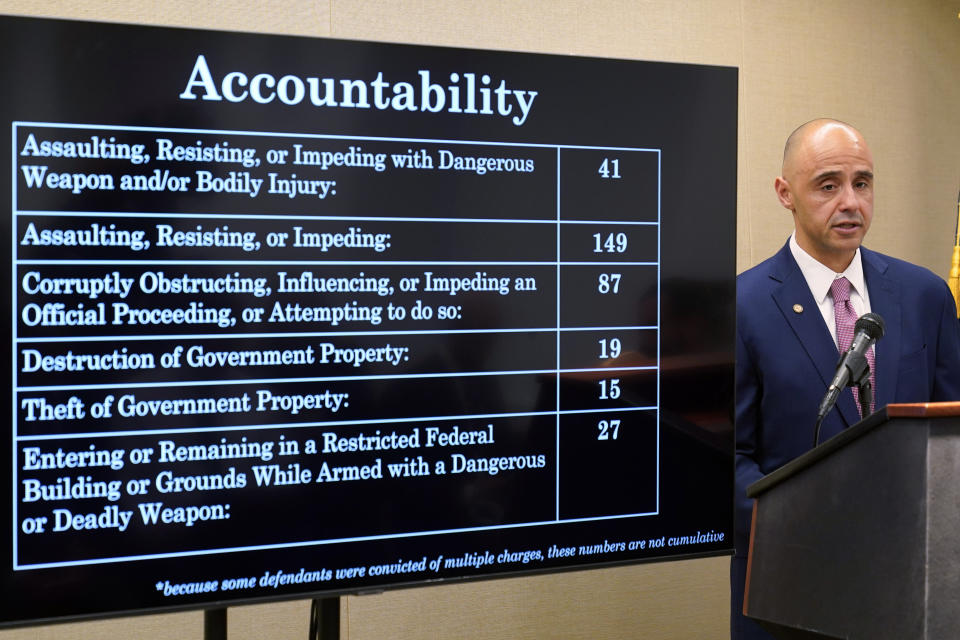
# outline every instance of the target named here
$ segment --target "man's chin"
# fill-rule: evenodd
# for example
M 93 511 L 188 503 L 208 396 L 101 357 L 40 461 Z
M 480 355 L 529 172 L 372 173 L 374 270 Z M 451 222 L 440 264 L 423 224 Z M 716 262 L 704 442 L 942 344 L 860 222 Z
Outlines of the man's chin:
M 839 231 L 835 229 L 832 235 L 833 236 L 831 244 L 834 249 L 841 252 L 854 251 L 862 244 L 865 232 L 861 226 L 852 231 Z

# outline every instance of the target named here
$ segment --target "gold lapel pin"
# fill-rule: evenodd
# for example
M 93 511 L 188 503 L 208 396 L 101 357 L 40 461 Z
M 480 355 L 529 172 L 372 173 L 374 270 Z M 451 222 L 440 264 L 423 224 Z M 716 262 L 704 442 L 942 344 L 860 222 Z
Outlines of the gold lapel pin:
M 802 313 L 803 311 L 803 306 L 799 304 L 794 304 L 793 307 L 793 311 L 798 314 Z

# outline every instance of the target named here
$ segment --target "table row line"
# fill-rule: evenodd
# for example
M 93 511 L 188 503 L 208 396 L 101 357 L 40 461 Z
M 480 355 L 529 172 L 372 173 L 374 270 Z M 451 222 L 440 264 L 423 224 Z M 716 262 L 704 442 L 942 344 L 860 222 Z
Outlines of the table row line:
M 622 326 L 657 326 L 659 275 L 657 266 L 618 265 L 614 266 L 537 266 L 479 269 L 448 267 L 431 271 L 387 266 L 368 270 L 334 268 L 312 271 L 262 273 L 248 268 L 233 270 L 197 267 L 185 272 L 121 269 L 18 268 L 19 290 L 13 291 L 17 336 L 34 338 L 63 336 L 65 328 L 74 336 L 118 335 L 127 336 L 178 333 L 272 333 L 341 330 L 418 330 Z
M 643 369 L 623 371 L 592 371 L 558 375 L 555 371 L 520 373 L 509 375 L 455 375 L 431 377 L 381 377 L 339 380 L 258 381 L 228 380 L 210 384 L 148 385 L 129 388 L 124 385 L 17 391 L 15 406 L 18 436 L 39 436 L 74 433 L 233 428 L 256 425 L 321 424 L 366 421 L 419 420 L 449 416 L 524 414 L 562 411 L 598 411 L 658 406 L 658 370 Z
M 24 444 L 17 448 L 15 520 L 19 525 L 18 560 L 22 565 L 118 560 L 145 554 L 183 553 L 268 546 L 405 536 L 654 513 L 658 510 L 659 433 L 655 411 L 637 411 L 604 416 L 534 416 L 354 429 L 320 427 L 295 431 L 129 437 L 93 437 L 75 441 L 76 446 Z M 168 533 L 158 538 L 140 534 L 154 528 Z M 289 525 L 274 529 L 260 524 L 281 521 Z M 98 527 L 83 526 L 89 516 Z M 179 534 L 191 526 L 189 539 Z
M 194 260 L 333 261 L 502 262 L 596 261 L 647 262 L 658 260 L 659 224 L 607 221 L 547 220 L 543 221 L 499 219 L 475 220 L 406 220 L 344 218 L 333 220 L 226 218 L 222 216 L 167 215 L 157 216 L 106 216 L 100 212 L 90 215 L 16 214 L 14 229 L 18 260 L 144 260 L 149 261 Z
M 244 135 L 240 133 L 41 126 L 14 124 L 14 204 L 18 210 L 109 211 L 247 213 L 271 211 L 281 213 L 340 214 L 345 206 L 359 215 L 402 209 L 420 211 L 424 217 L 485 217 L 489 211 L 512 212 L 511 218 L 556 219 L 558 210 L 568 217 L 591 220 L 601 211 L 606 219 L 657 221 L 659 217 L 660 151 L 647 149 L 573 148 L 529 145 L 495 145 L 450 141 L 323 138 L 319 136 Z
M 16 382 L 20 389 L 40 385 L 103 385 L 127 383 L 133 385 L 200 383 L 229 379 L 390 377 L 489 374 L 507 374 L 512 371 L 545 370 L 577 371 L 656 367 L 659 333 L 654 329 L 620 329 L 559 331 L 551 330 L 442 334 L 438 333 L 316 336 L 261 335 L 257 339 L 174 337 L 158 340 L 122 339 L 118 336 L 88 341 L 61 338 L 42 342 L 18 341 L 17 348 Z

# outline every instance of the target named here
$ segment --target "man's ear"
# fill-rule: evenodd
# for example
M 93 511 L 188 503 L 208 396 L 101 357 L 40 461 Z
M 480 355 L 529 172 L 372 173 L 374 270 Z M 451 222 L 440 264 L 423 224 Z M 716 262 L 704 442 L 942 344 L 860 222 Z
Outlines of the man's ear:
M 792 192 L 788 182 L 782 177 L 777 177 L 774 184 L 778 199 L 783 207 L 791 211 L 795 211 Z

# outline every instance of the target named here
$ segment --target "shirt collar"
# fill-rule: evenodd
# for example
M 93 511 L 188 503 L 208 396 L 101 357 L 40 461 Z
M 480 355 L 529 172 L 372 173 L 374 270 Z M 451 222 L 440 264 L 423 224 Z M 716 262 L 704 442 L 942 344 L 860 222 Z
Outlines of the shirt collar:
M 837 273 L 819 262 L 798 245 L 794 231 L 791 235 L 789 242 L 790 250 L 800 269 L 818 305 L 823 304 L 829 293 L 833 280 L 840 277 L 846 277 L 855 291 L 862 297 L 866 297 L 866 288 L 862 265 L 860 248 L 858 248 L 850 264 L 843 273 Z

